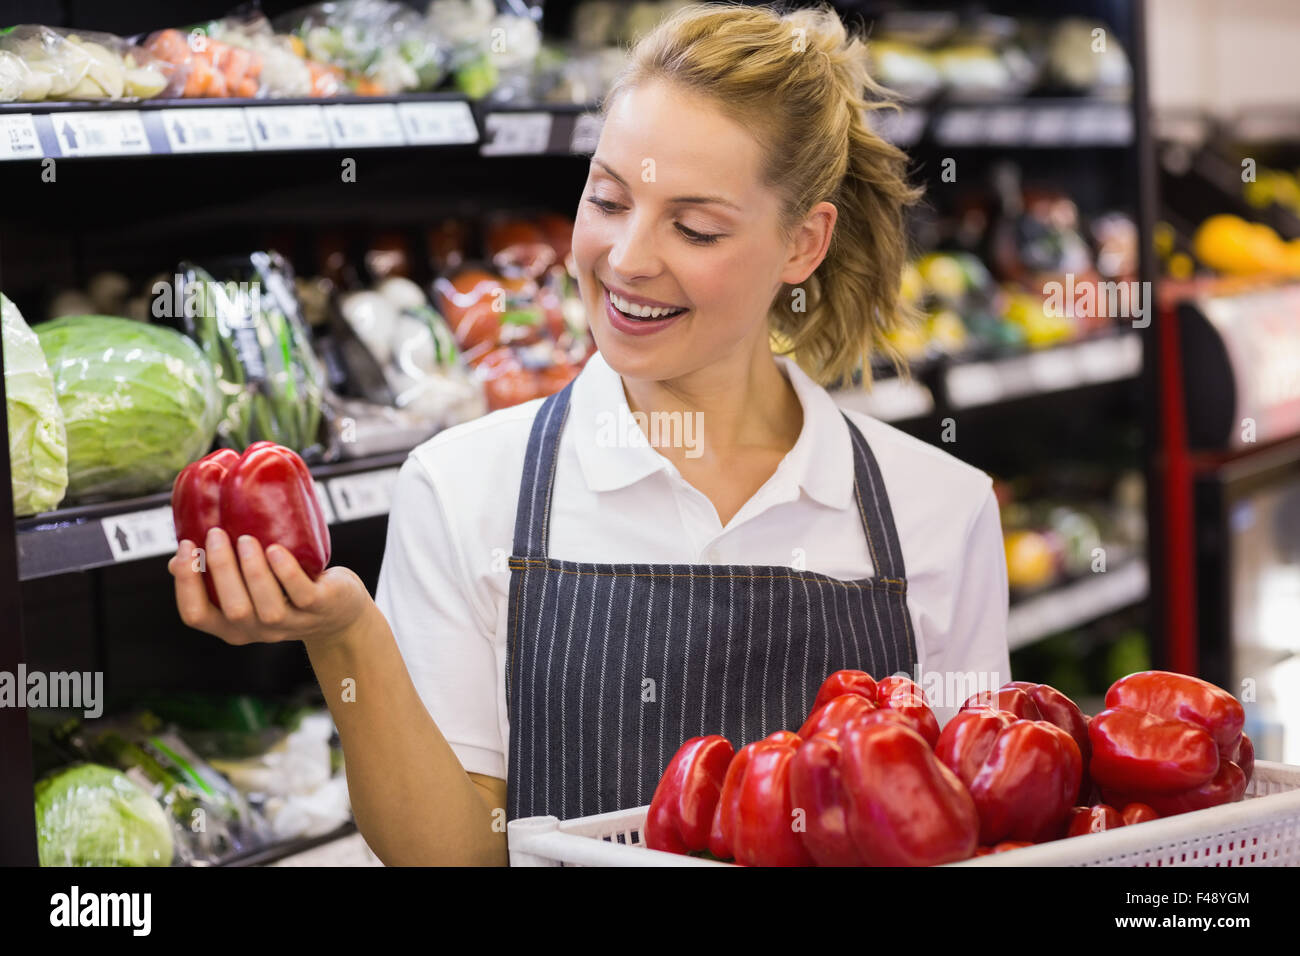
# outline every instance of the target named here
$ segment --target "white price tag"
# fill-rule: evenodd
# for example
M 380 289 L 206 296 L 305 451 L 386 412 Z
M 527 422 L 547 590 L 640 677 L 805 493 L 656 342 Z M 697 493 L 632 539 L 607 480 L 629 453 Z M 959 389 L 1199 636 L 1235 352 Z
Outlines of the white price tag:
M 986 142 L 997 144 L 1013 144 L 1025 141 L 1027 134 L 1029 115 L 1025 109 L 1010 107 L 989 110 L 984 126 L 984 137 Z
M 1041 108 L 1034 111 L 1028 127 L 1027 138 L 1029 142 L 1038 145 L 1054 145 L 1067 141 L 1070 122 L 1070 111 L 1056 108 Z
M 330 135 L 321 106 L 314 105 L 303 106 L 245 107 L 244 112 L 257 149 L 327 148 L 331 146 Z
M 390 507 L 392 491 L 400 469 L 394 468 L 345 476 L 333 479 L 328 483 L 337 520 L 346 521 L 386 514 Z
M 1003 397 L 1003 384 L 998 372 L 992 364 L 985 362 L 976 362 L 954 366 L 948 370 L 946 378 L 947 390 L 954 407 L 968 407 L 994 403 Z
M 44 156 L 44 151 L 39 139 L 32 114 L 16 114 L 14 115 L 0 115 L 0 160 L 39 158 Z
M 898 378 L 891 378 L 874 382 L 867 401 L 867 413 L 883 421 L 896 421 L 928 414 L 934 409 L 933 398 L 928 388 L 914 381 L 908 382 Z
M 984 119 L 980 110 L 971 108 L 956 108 L 941 114 L 936 133 L 936 139 L 941 143 L 947 145 L 960 145 L 980 142 L 983 137 Z
M 413 145 L 443 145 L 475 143 L 478 139 L 478 134 L 469 105 L 463 101 L 400 102 L 397 106 L 397 112 L 407 142 Z
M 570 144 L 570 152 L 577 154 L 589 154 L 595 151 L 603 124 L 599 116 L 592 113 L 583 113 L 577 117 Z
M 62 155 L 69 157 L 145 154 L 150 152 L 149 142 L 139 113 L 135 111 L 106 111 L 102 112 L 75 112 L 50 115 Z
M 161 111 L 161 119 L 172 153 L 236 151 L 247 151 L 253 148 L 248 126 L 243 110 L 238 108 L 193 108 L 189 109 L 173 109 Z
M 324 107 L 331 138 L 336 146 L 403 146 L 406 141 L 396 109 L 393 104 L 338 104 Z
M 101 527 L 111 550 L 114 561 L 118 562 L 175 552 L 178 546 L 174 526 L 173 514 L 170 506 L 163 506 L 158 508 L 108 517 L 101 520 Z
M 321 481 L 313 478 L 313 484 L 316 495 L 319 502 L 327 524 L 333 524 L 336 520 L 327 488 Z
M 1037 353 L 1029 357 L 1029 365 L 1030 377 L 1038 390 L 1045 391 L 1064 390 L 1075 386 L 1080 383 L 1079 370 L 1071 350 L 1067 348 Z
M 533 112 L 490 113 L 486 118 L 485 125 L 491 139 L 481 147 L 481 155 L 528 155 L 545 153 L 549 143 L 552 121 L 551 113 Z
M 1094 382 L 1114 381 L 1134 377 L 1141 367 L 1141 346 L 1135 334 L 1083 343 L 1075 349 L 1080 374 L 1085 381 Z

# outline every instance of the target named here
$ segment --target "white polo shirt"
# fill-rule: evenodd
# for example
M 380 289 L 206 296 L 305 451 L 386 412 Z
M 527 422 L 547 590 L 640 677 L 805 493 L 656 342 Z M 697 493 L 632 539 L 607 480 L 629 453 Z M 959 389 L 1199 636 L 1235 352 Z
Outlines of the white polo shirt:
M 632 419 L 618 374 L 596 353 L 575 381 L 559 449 L 551 516 L 549 556 L 574 562 L 791 566 L 843 579 L 871 578 L 873 570 L 853 491 L 854 467 L 848 427 L 831 396 L 788 359 L 777 358 L 804 409 L 801 435 L 775 472 L 724 528 L 708 498 L 684 480 L 673 464 L 647 443 L 626 440 Z M 506 779 L 508 735 L 505 681 L 509 568 L 518 495 L 530 429 L 543 400 L 534 400 L 444 431 L 414 449 L 399 471 L 375 600 L 391 626 L 413 682 L 438 727 L 467 771 Z M 862 413 L 850 412 L 879 463 L 902 547 L 920 671 L 928 675 L 973 672 L 1011 680 L 1007 639 L 1008 587 L 998 507 L 989 476 L 949 454 Z M 942 724 L 961 701 L 932 700 Z

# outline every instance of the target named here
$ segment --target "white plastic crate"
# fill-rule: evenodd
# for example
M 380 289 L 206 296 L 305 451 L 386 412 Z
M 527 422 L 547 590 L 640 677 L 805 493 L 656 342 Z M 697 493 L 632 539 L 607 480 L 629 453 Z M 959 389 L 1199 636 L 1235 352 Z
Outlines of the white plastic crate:
M 1300 866 L 1300 767 L 1259 761 L 1243 801 L 1136 825 L 966 860 L 951 866 Z M 642 832 L 647 806 L 563 821 L 551 816 L 518 819 L 507 824 L 511 866 L 728 866 L 732 864 L 646 849 L 642 844 Z

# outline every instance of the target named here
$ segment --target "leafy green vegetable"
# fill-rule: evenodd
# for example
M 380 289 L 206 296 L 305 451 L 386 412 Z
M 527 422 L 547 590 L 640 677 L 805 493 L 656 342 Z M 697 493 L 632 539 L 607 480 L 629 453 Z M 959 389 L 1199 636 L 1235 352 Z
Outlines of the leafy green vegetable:
M 0 325 L 3 331 L 4 369 L 12 490 L 15 516 L 24 516 L 54 509 L 62 500 L 68 484 L 68 455 L 66 431 L 52 376 L 37 336 L 28 326 L 18 310 L 8 298 L 0 293 Z
M 170 866 L 174 850 L 172 825 L 156 799 L 116 769 L 94 764 L 84 764 L 61 770 L 37 783 L 34 789 L 39 861 L 42 866 Z
M 86 315 L 63 317 L 34 328 L 50 366 L 67 429 L 69 497 L 142 495 L 167 490 L 181 469 L 205 453 L 212 444 L 220 405 L 211 366 L 195 343 L 172 329 L 115 317 Z

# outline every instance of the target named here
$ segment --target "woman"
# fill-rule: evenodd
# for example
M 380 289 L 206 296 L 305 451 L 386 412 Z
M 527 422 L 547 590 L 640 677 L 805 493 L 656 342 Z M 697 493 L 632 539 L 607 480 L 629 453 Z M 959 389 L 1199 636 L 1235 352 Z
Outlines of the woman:
M 916 195 L 903 179 L 905 157 L 863 125 L 864 49 L 830 10 L 779 13 L 767 8 L 709 4 L 683 8 L 637 45 L 629 68 L 605 101 L 605 122 L 576 217 L 572 252 L 598 353 L 565 391 L 446 431 L 413 451 L 398 477 L 376 602 L 349 570 L 334 567 L 312 583 L 282 548 L 240 540 L 237 560 L 220 530 L 209 536 L 207 560 L 226 614 L 210 606 L 183 542 L 172 565 L 183 620 L 233 643 L 302 638 L 342 736 L 354 812 L 363 835 L 385 863 L 506 862 L 504 821 L 526 815 L 576 816 L 646 804 L 669 757 L 687 737 L 720 731 L 737 745 L 801 723 L 822 678 L 842 666 L 873 673 L 982 672 L 1010 678 L 1005 634 L 1007 591 L 997 506 L 988 476 L 863 414 L 844 416 L 819 384 L 848 374 L 898 320 L 904 208 Z M 770 351 L 772 330 L 792 341 L 799 364 Z

